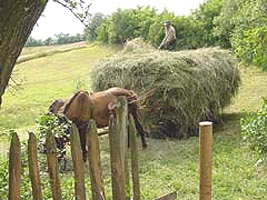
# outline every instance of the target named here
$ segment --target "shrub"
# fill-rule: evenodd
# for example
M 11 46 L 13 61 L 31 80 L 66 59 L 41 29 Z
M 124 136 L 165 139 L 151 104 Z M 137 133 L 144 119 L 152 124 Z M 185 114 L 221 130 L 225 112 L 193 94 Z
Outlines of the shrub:
M 7 177 L 8 171 L 8 159 L 6 158 L 0 157 L 0 164 L 1 162 L 0 169 L 0 198 L 3 199 L 5 198 L 3 197 L 7 197 L 8 191 L 8 175 Z
M 248 143 L 250 148 L 257 154 L 259 155 L 261 159 L 265 159 L 266 161 L 267 155 L 267 98 L 264 98 L 262 107 L 255 113 L 249 113 L 247 117 L 240 120 L 241 126 L 241 133 L 244 138 L 244 140 Z

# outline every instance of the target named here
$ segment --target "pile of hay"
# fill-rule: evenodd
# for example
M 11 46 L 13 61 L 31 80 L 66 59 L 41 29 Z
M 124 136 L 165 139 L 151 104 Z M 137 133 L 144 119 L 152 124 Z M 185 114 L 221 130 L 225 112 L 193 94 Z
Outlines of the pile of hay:
M 91 77 L 94 91 L 107 89 L 112 86 L 124 87 L 136 91 L 140 98 L 141 115 L 146 124 L 158 136 L 162 134 L 172 137 L 180 138 L 189 136 L 197 133 L 198 122 L 202 120 L 214 120 L 218 117 L 221 110 L 226 106 L 230 104 L 230 100 L 237 92 L 240 82 L 240 76 L 236 61 L 229 51 L 216 48 L 208 48 L 204 49 L 175 52 L 159 51 L 148 46 L 140 45 L 134 42 L 130 47 L 126 45 L 125 49 L 120 53 L 113 57 L 102 60 L 94 67 L 91 73 Z

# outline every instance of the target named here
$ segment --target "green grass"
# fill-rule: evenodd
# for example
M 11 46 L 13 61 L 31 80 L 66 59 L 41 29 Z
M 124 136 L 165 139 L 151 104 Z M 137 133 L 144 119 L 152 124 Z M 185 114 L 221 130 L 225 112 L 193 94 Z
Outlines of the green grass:
M 223 112 L 228 113 L 238 113 L 246 111 L 255 111 L 260 108 L 260 106 L 262 102 L 262 97 L 266 97 L 267 95 L 267 72 L 263 72 L 256 68 L 252 67 L 240 67 L 242 82 L 238 95 L 233 99 L 232 104 Z
M 13 95 L 7 91 L 3 99 L 4 102 L 0 111 L 0 133 L 5 134 L 4 130 L 13 129 L 17 129 L 20 133 L 20 137 L 23 139 L 27 138 L 26 130 L 35 128 L 34 120 L 38 117 L 40 113 L 46 111 L 48 106 L 53 99 L 60 98 L 64 98 L 69 96 L 78 89 L 90 89 L 89 70 L 100 58 L 111 55 L 119 49 L 117 48 L 101 45 L 87 44 L 84 48 L 66 52 L 61 52 L 46 57 L 36 58 L 20 64 L 16 65 L 16 72 L 13 76 L 15 80 L 23 79 L 22 88 Z M 239 93 L 228 108 L 226 108 L 223 115 L 224 123 L 217 126 L 214 130 L 213 153 L 213 178 L 212 195 L 214 200 L 261 200 L 266 199 L 267 187 L 267 175 L 255 166 L 258 157 L 254 156 L 243 142 L 240 133 L 239 118 L 247 111 L 254 111 L 260 107 L 261 101 L 261 97 L 267 96 L 267 72 L 260 72 L 254 68 L 247 68 L 241 67 L 242 83 Z M 198 199 L 198 138 L 194 137 L 187 140 L 180 141 L 174 140 L 161 140 L 149 139 L 149 145 L 148 150 L 139 150 L 140 162 L 140 175 L 142 199 L 149 200 L 174 190 L 178 190 L 178 199 L 187 200 Z M 107 137 L 101 137 L 101 154 L 107 193 L 107 197 L 111 195 L 109 160 L 108 152 L 109 152 Z M 53 51 L 57 48 L 70 48 L 62 46 L 63 47 L 46 47 L 25 49 L 22 55 L 29 55 L 38 53 L 40 51 Z M 4 152 L 8 147 L 7 143 L 0 143 L 0 150 Z M 62 178 L 65 185 L 70 181 L 70 177 L 72 173 Z M 64 194 L 70 190 L 63 188 Z

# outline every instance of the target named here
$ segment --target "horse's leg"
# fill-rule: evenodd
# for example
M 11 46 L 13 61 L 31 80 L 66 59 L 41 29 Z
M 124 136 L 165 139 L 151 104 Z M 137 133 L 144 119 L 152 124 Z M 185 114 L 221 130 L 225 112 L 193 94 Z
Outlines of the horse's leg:
M 88 125 L 87 123 L 79 123 L 75 122 L 76 125 L 78 129 L 80 141 L 82 153 L 83 161 L 85 162 L 87 159 L 87 155 L 86 140 L 86 133 Z
M 144 149 L 147 148 L 147 145 L 145 137 L 145 132 L 142 125 L 141 124 L 138 118 L 137 109 L 137 104 L 135 103 L 131 103 L 133 104 L 129 104 L 129 113 L 132 114 L 135 124 L 137 130 L 141 138 L 142 146 Z

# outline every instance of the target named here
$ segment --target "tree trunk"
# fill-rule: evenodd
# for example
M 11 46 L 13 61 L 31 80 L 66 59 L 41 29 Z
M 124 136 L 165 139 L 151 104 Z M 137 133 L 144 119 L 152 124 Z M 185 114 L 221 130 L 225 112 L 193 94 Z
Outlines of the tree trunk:
M 32 30 L 44 9 L 48 1 L 49 0 L 0 0 L 0 107 L 2 102 L 2 97 L 8 84 L 11 74 L 16 62 L 18 57 Z

